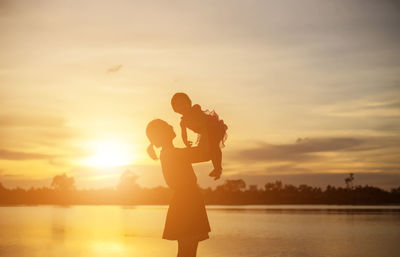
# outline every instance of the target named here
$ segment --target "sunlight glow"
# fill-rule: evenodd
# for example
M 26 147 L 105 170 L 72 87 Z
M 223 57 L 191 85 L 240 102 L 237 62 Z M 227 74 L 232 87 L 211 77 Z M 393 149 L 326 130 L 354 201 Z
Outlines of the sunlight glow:
M 125 144 L 120 142 L 114 141 L 96 141 L 89 147 L 93 149 L 94 154 L 83 160 L 83 164 L 86 165 L 96 167 L 106 167 L 119 166 L 124 165 L 131 164 L 135 161 L 136 157 L 129 145 L 130 144 Z

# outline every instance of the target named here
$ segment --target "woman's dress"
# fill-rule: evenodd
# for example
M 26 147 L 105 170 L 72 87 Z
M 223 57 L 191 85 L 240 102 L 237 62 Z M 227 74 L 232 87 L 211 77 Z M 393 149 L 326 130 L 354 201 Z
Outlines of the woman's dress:
M 174 240 L 187 239 L 191 239 L 199 241 L 207 239 L 210 231 L 210 227 L 203 198 L 197 183 L 197 179 L 191 164 L 195 153 L 194 148 L 168 148 L 162 150 L 160 156 L 164 178 L 167 184 L 173 191 L 173 195 L 170 201 L 163 234 L 163 239 Z

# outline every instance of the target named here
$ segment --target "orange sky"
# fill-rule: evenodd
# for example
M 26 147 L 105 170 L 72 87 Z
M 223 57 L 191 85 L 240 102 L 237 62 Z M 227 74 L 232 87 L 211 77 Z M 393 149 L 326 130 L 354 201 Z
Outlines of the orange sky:
M 151 161 L 145 154 L 147 143 L 144 131 L 147 122 L 154 118 L 162 118 L 174 125 L 179 136 L 178 116 L 170 106 L 170 98 L 176 91 L 183 91 L 204 108 L 215 109 L 229 126 L 227 146 L 224 150 L 224 178 L 243 178 L 250 183 L 262 185 L 267 181 L 280 179 L 288 183 L 305 183 L 314 185 L 343 184 L 344 173 L 356 172 L 356 182 L 388 187 L 400 185 L 400 95 L 399 6 L 390 1 L 330 1 L 326 3 L 314 1 L 241 1 L 158 1 L 150 3 L 141 1 L 81 1 L 74 3 L 63 1 L 0 1 L 0 27 L 2 38 L 0 44 L 0 182 L 7 186 L 46 186 L 54 175 L 65 172 L 75 177 L 79 187 L 98 187 L 115 186 L 122 171 L 128 167 L 136 172 L 143 187 L 163 184 L 158 162 Z M 217 185 L 207 176 L 212 164 L 197 166 L 201 186 Z M 178 136 L 175 144 L 182 146 Z

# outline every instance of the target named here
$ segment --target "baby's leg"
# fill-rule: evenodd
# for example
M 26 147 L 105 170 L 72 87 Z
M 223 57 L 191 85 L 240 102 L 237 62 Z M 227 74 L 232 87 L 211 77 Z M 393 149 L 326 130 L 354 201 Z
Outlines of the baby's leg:
M 201 135 L 198 146 L 202 149 L 204 150 L 203 155 L 209 157 L 212 162 L 214 168 L 212 172 L 208 175 L 214 177 L 215 179 L 219 179 L 221 175 L 222 171 L 222 152 L 219 143 L 221 142 L 217 140 L 216 140 L 212 137 L 206 134 L 202 135 Z
M 220 147 L 219 142 L 210 142 L 212 143 L 210 146 L 210 152 L 211 158 L 214 168 L 214 170 L 208 175 L 215 177 L 215 179 L 219 179 L 221 175 L 222 171 L 222 152 Z

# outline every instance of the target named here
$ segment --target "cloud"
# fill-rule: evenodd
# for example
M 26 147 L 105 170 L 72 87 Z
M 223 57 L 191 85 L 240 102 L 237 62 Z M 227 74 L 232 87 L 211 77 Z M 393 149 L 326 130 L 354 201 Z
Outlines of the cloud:
M 27 149 L 34 147 L 41 146 L 58 148 L 58 149 L 66 147 L 74 141 L 80 138 L 83 134 L 75 128 L 68 126 L 64 117 L 53 115 L 46 115 L 14 113 L 7 114 L 0 114 L 0 148 L 7 149 L 11 148 L 13 149 L 27 151 Z M 67 150 L 71 151 L 72 149 Z
M 49 116 L 27 115 L 15 114 L 16 115 L 9 114 L 3 115 L 5 114 L 1 115 L 0 116 L 0 127 L 59 127 L 64 125 L 65 124 L 65 120 L 61 117 Z
M 324 106 L 320 108 L 316 111 L 328 115 L 332 116 L 345 117 L 376 117 L 385 118 L 392 117 L 396 118 L 400 117 L 400 101 L 391 99 L 385 99 L 377 100 L 375 95 L 375 99 L 371 98 L 370 99 L 356 100 L 346 101 L 341 103 L 328 106 Z
M 24 160 L 43 159 L 50 159 L 56 157 L 53 155 L 44 154 L 36 153 L 31 153 L 25 152 L 11 151 L 3 149 L 0 149 L 0 159 L 9 160 Z
M 309 173 L 313 172 L 310 169 L 302 167 L 297 167 L 296 165 L 292 164 L 287 164 L 283 165 L 271 166 L 266 168 L 264 174 L 265 172 L 272 173 L 280 173 L 280 174 L 289 172 L 293 174 L 298 173 Z
M 119 65 L 112 67 L 107 70 L 107 73 L 114 73 L 119 71 L 123 66 L 124 65 Z
M 362 145 L 364 143 L 363 139 L 353 138 L 337 138 L 299 138 L 294 144 L 272 144 L 262 143 L 257 147 L 241 150 L 234 154 L 234 157 L 242 160 L 257 161 L 314 161 L 320 157 L 315 153 L 331 152 L 355 149 L 355 147 Z
M 366 108 L 375 109 L 379 109 L 381 108 L 386 109 L 390 108 L 389 109 L 393 108 L 394 109 L 400 110 L 400 101 L 396 100 L 395 101 L 381 102 L 376 103 L 365 107 Z
M 306 163 L 315 165 L 318 164 L 329 167 L 335 166 L 335 169 L 345 169 L 346 166 L 361 162 L 370 165 L 374 164 L 374 171 L 380 170 L 387 165 L 399 163 L 400 155 L 400 137 L 392 136 L 383 136 L 381 137 L 337 137 L 315 138 L 299 138 L 295 143 L 289 144 L 276 144 L 260 143 L 254 147 L 238 150 L 234 152 L 226 154 L 226 160 L 233 163 L 238 163 L 243 162 L 247 164 L 251 163 L 257 165 L 257 163 L 261 163 L 270 164 L 277 162 Z M 288 171 L 294 171 L 294 169 L 288 169 Z
M 349 173 L 363 174 L 359 184 L 369 184 L 388 188 L 400 185 L 400 136 L 383 136 L 381 137 L 337 137 L 315 138 L 300 138 L 292 144 L 275 144 L 261 143 L 253 147 L 226 154 L 225 162 L 230 164 L 229 169 L 224 175 L 230 178 L 242 178 L 249 181 L 249 183 L 260 184 L 256 181 L 273 181 L 278 179 L 293 184 L 305 183 L 315 185 L 342 185 L 344 176 Z
M 70 158 L 75 158 L 84 156 L 82 153 L 70 154 L 57 155 L 41 153 L 34 152 L 12 151 L 4 149 L 0 149 L 0 160 L 5 160 L 19 162 L 33 160 L 40 160 L 47 161 L 47 163 L 53 166 L 64 167 L 72 167 L 73 163 Z M 2 173 L 0 169 L 0 176 Z M 3 173 L 5 172 L 3 169 Z
M 14 6 L 13 6 L 15 1 L 9 0 L 4 0 L 0 1 L 0 14 L 7 14 L 11 12 L 12 12 Z

